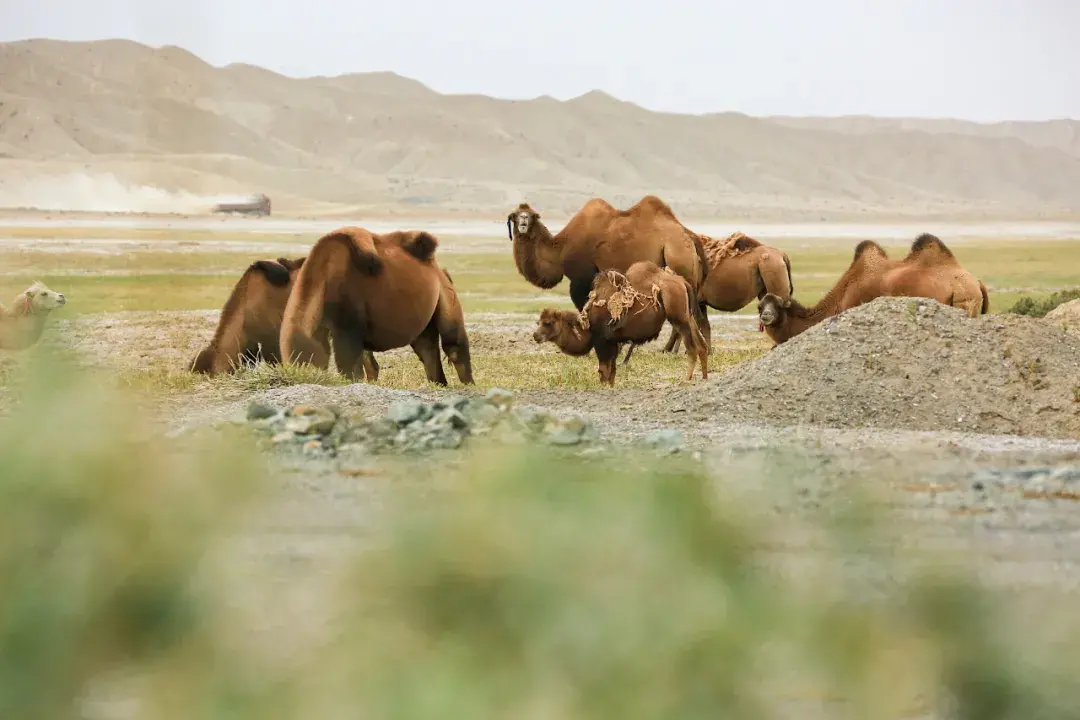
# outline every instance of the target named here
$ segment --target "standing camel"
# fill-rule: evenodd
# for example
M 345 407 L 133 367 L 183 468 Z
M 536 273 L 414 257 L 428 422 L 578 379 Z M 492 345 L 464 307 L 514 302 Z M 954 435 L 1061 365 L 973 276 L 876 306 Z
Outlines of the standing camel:
M 24 350 L 36 344 L 42 335 L 49 315 L 52 311 L 64 306 L 67 302 L 64 294 L 55 292 L 39 281 L 35 281 L 30 287 L 15 296 L 10 310 L 0 305 L 0 350 Z
M 584 308 L 596 276 L 600 271 L 614 270 L 625 274 L 633 263 L 645 261 L 669 268 L 688 282 L 696 294 L 706 279 L 707 268 L 704 248 L 698 236 L 681 223 L 667 204 L 654 195 L 646 195 L 628 210 L 619 210 L 602 199 L 592 198 L 554 236 L 540 220 L 540 215 L 525 202 L 507 216 L 507 232 L 512 243 L 515 264 L 520 274 L 534 286 L 544 289 L 555 288 L 565 277 L 570 279 L 570 298 L 579 312 Z M 695 307 L 696 319 L 708 346 L 712 331 L 701 307 Z
M 726 239 L 702 236 L 708 265 L 707 277 L 699 294 L 699 301 L 716 310 L 724 312 L 736 312 L 755 300 L 771 294 L 786 302 L 794 293 L 789 256 L 784 251 L 764 244 L 737 231 Z M 665 353 L 677 351 L 682 337 L 673 330 L 664 349 Z M 623 362 L 627 363 L 634 346 L 631 346 Z

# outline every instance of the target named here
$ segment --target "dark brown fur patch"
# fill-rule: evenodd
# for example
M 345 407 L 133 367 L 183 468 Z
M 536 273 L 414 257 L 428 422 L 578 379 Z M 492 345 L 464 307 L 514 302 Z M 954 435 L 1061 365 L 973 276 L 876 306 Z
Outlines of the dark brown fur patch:
M 952 253 L 938 237 L 929 233 L 924 233 L 919 235 L 911 245 L 910 254 L 915 255 L 928 250 L 933 249 L 949 257 L 953 257 Z
M 324 236 L 323 241 L 335 241 L 343 244 L 348 248 L 352 261 L 356 268 L 366 275 L 371 276 L 376 276 L 382 272 L 384 265 L 382 260 L 376 253 L 360 248 L 352 235 L 346 232 L 336 231 Z
M 260 271 L 269 283 L 277 287 L 284 287 L 288 285 L 290 280 L 290 272 L 288 267 L 279 261 L 258 260 L 250 265 L 250 269 Z
M 403 249 L 411 255 L 419 260 L 426 262 L 432 260 L 438 245 L 438 241 L 434 236 L 424 231 L 420 231 L 412 238 L 402 243 Z
M 744 235 L 736 239 L 733 244 L 734 250 L 739 253 L 745 252 L 755 248 L 760 247 L 762 243 L 753 238 Z

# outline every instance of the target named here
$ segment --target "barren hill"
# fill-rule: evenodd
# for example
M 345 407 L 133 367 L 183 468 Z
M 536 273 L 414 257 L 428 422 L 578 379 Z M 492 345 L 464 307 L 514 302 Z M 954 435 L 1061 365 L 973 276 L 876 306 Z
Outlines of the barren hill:
M 593 194 L 626 205 L 648 192 L 660 194 L 686 216 L 843 218 L 885 214 L 1036 217 L 1080 213 L 1080 123 L 1065 121 L 987 126 L 957 121 L 898 121 L 873 119 L 756 118 L 734 113 L 693 116 L 654 112 L 596 91 L 564 102 L 547 97 L 521 101 L 436 93 L 418 82 L 386 72 L 296 79 L 248 65 L 211 66 L 183 49 L 116 40 L 83 43 L 33 40 L 0 45 L 0 206 L 75 203 L 107 173 L 121 183 L 197 194 L 266 192 L 283 211 L 377 210 L 500 213 L 524 198 L 551 214 L 572 211 Z

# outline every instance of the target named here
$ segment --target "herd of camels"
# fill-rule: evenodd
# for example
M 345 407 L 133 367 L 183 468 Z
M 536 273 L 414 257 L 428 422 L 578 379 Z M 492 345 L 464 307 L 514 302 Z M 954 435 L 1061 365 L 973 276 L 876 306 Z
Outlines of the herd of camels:
M 706 379 L 711 330 L 706 308 L 733 313 L 758 299 L 759 328 L 779 345 L 825 319 L 880 296 L 926 297 L 965 310 L 972 318 L 989 310 L 988 288 L 963 267 L 940 239 L 928 233 L 918 236 L 904 259 L 893 259 L 874 241 L 859 242 L 849 267 L 816 305 L 807 308 L 795 300 L 791 264 L 787 253 L 739 233 L 720 239 L 698 234 L 683 225 L 664 201 L 648 194 L 627 210 L 620 210 L 601 199 L 591 199 L 554 235 L 531 206 L 524 202 L 507 215 L 507 231 L 517 272 L 533 286 L 549 290 L 567 278 L 574 310 L 542 309 L 533 337 L 537 343 L 551 342 L 569 356 L 596 354 L 600 383 L 614 385 L 618 349 L 627 344 L 626 364 L 636 346 L 658 338 L 665 324 L 673 325 L 664 352 L 676 352 L 680 341 L 686 345 L 689 381 L 698 363 Z M 378 234 L 350 225 L 321 236 L 303 258 L 254 261 L 244 272 L 224 305 L 213 339 L 190 363 L 191 372 L 222 374 L 254 361 L 308 363 L 327 369 L 332 349 L 336 368 L 350 380 L 376 381 L 380 370 L 374 354 L 410 345 L 422 362 L 429 382 L 447 385 L 439 346 L 464 384 L 473 384 L 470 352 L 463 311 L 450 275 L 436 260 L 437 238 L 425 231 L 401 231 Z
M 507 231 L 517 272 L 533 286 L 549 290 L 567 278 L 574 310 L 542 309 L 533 337 L 537 343 L 552 342 L 566 355 L 585 356 L 595 351 L 601 384 L 614 385 L 618 352 L 626 344 L 625 366 L 636 346 L 657 339 L 667 323 L 673 327 L 663 351 L 674 352 L 684 342 L 688 361 L 687 380 L 692 380 L 696 364 L 707 379 L 711 332 L 706 308 L 732 313 L 758 299 L 759 328 L 779 345 L 823 320 L 880 296 L 926 297 L 965 310 L 972 318 L 989 310 L 988 288 L 963 267 L 940 239 L 927 233 L 918 236 L 904 259 L 891 259 L 880 245 L 867 239 L 858 244 L 848 269 L 818 303 L 808 308 L 796 301 L 788 254 L 737 232 L 723 240 L 696 233 L 684 226 L 662 199 L 648 194 L 627 210 L 619 210 L 601 199 L 591 199 L 554 235 L 526 202 L 507 214 Z M 378 234 L 350 225 L 321 236 L 303 258 L 254 261 L 243 273 L 223 307 L 212 341 L 189 363 L 189 371 L 208 374 L 228 373 L 254 361 L 308 363 L 327 369 L 332 352 L 337 370 L 351 380 L 376 381 L 380 371 L 374 354 L 410 345 L 422 362 L 428 381 L 446 386 L 441 353 L 445 353 L 463 384 L 473 384 L 470 350 L 463 311 L 450 274 L 436 262 L 437 238 L 425 231 L 401 231 Z M 65 297 L 37 282 L 16 297 L 11 310 L 0 305 L 0 349 L 21 350 L 38 342 L 48 313 L 66 303 Z

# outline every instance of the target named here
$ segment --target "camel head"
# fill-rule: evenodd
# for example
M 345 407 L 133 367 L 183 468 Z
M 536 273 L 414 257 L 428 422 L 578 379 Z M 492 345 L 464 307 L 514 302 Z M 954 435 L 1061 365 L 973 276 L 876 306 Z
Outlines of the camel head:
M 516 229 L 518 236 L 526 236 L 541 216 L 526 203 L 521 203 L 515 210 L 508 215 L 507 220 L 508 235 L 510 240 L 514 241 L 514 232 Z
M 568 326 L 568 320 L 565 316 L 574 314 L 568 311 L 561 311 L 554 308 L 545 308 L 541 310 L 537 326 L 533 334 L 534 341 L 540 343 L 554 341 L 561 336 Z
M 16 311 L 28 314 L 48 313 L 66 305 L 66 298 L 64 294 L 56 292 L 50 289 L 40 281 L 35 281 L 31 286 L 21 293 L 22 307 L 16 307 Z
M 791 304 L 791 300 L 785 300 L 774 294 L 768 293 L 759 301 L 758 306 L 760 330 L 779 329 L 785 324 Z

